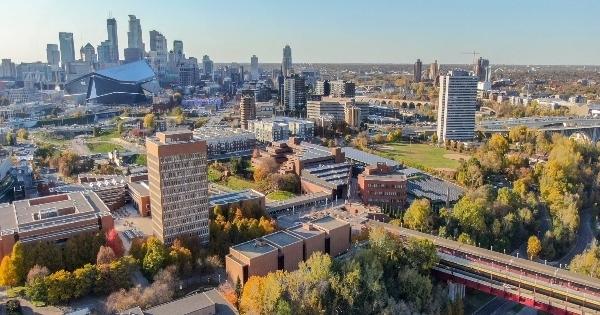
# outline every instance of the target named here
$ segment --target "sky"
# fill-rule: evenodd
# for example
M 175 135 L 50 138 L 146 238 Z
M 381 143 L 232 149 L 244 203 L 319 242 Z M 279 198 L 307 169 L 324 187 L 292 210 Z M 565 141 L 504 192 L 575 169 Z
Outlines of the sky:
M 470 63 L 474 55 L 464 53 L 475 51 L 495 64 L 577 64 L 600 65 L 600 0 L 507 0 L 499 1 L 477 0 L 256 0 L 168 0 L 104 0 L 100 1 L 62 0 L 3 0 L 0 25 L 0 58 L 10 58 L 16 62 L 46 61 L 45 48 L 47 43 L 58 43 L 58 32 L 63 31 L 74 32 L 76 53 L 79 57 L 79 48 L 89 42 L 95 46 L 107 38 L 106 19 L 110 16 L 117 18 L 120 56 L 127 45 L 128 14 L 134 14 L 140 19 L 145 43 L 149 47 L 148 32 L 156 29 L 166 36 L 170 50 L 173 40 L 183 40 L 185 55 L 200 58 L 207 53 L 215 62 L 249 62 L 251 55 L 256 54 L 261 62 L 281 62 L 283 45 L 291 45 L 294 62 L 320 63 L 413 63 L 418 57 L 426 64 L 436 59 L 441 63 Z

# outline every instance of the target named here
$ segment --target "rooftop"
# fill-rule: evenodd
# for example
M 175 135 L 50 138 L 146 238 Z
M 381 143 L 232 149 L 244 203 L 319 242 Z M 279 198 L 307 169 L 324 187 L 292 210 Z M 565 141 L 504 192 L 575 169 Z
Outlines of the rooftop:
M 140 196 L 144 196 L 149 195 L 149 184 L 147 180 L 142 180 L 144 181 L 136 181 L 128 183 L 128 187 L 135 193 Z
M 289 228 L 288 231 L 304 239 L 308 239 L 319 235 L 325 233 L 325 232 L 321 230 L 316 228 L 310 224 L 301 224 L 303 225 L 298 225 L 294 227 Z
M 100 70 L 96 72 L 99 75 L 121 81 L 132 82 L 144 82 L 152 80 L 155 76 L 154 72 L 148 63 L 144 59 L 139 61 L 133 62 L 106 69 Z
M 209 202 L 211 206 L 221 205 L 248 200 L 252 200 L 258 198 L 264 198 L 264 195 L 254 190 L 250 189 L 243 190 L 215 195 L 209 197 Z
M 217 140 L 220 138 L 236 137 L 255 138 L 254 133 L 240 128 L 216 127 L 206 127 L 198 128 L 194 130 L 194 137 L 200 139 L 205 140 L 208 142 Z
M 279 250 L 274 246 L 270 244 L 259 239 L 255 239 L 250 241 L 233 246 L 230 248 L 238 252 L 244 256 L 250 259 L 254 258 L 273 251 Z
M 331 216 L 323 216 L 325 217 L 311 221 L 310 223 L 327 231 L 328 231 L 341 227 L 348 225 L 349 223 Z
M 265 236 L 261 237 L 273 245 L 280 247 L 284 247 L 301 241 L 299 238 L 283 231 L 278 231 Z
M 389 166 L 395 168 L 401 164 L 393 160 L 385 158 L 372 154 L 356 149 L 352 147 L 343 147 L 342 151 L 347 159 L 353 160 L 365 165 L 376 165 L 379 163 L 384 163 Z

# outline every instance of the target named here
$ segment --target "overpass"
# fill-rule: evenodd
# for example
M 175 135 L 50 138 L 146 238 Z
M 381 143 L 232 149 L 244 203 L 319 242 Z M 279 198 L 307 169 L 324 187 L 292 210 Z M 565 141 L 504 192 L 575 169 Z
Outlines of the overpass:
M 414 238 L 431 240 L 436 246 L 440 261 L 433 271 L 436 276 L 451 283 L 459 284 L 513 301 L 529 307 L 553 314 L 600 314 L 600 280 L 558 268 L 523 259 L 439 237 L 392 225 L 370 220 L 369 225 L 381 227 L 405 240 Z
M 419 108 L 426 105 L 428 106 L 432 103 L 428 101 L 411 100 L 401 99 L 374 98 L 372 97 L 356 96 L 354 98 L 356 102 L 367 102 L 374 105 L 380 105 L 385 106 L 385 105 L 398 108 L 407 109 L 412 109 Z

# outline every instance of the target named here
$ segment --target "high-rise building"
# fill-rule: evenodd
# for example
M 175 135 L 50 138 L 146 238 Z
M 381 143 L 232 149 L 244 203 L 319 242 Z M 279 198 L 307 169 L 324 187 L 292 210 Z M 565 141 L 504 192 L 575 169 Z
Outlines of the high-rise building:
M 161 33 L 155 30 L 149 31 L 150 37 L 150 51 L 149 55 L 150 63 L 152 67 L 156 73 L 160 81 L 164 81 L 166 77 L 168 56 L 167 40 L 165 36 Z
M 333 97 L 354 97 L 355 95 L 355 83 L 350 81 L 340 80 L 336 80 L 334 81 L 330 81 L 329 83 L 329 87 L 330 89 L 328 94 L 332 96 Z
M 306 117 L 307 93 L 304 79 L 298 75 L 294 75 L 290 77 L 284 79 L 283 94 L 283 105 L 285 112 L 289 115 L 293 115 L 297 117 Z
M 49 65 L 59 65 L 60 61 L 60 52 L 57 44 L 47 44 L 47 50 L 46 48 L 47 56 L 47 61 Z
M 242 129 L 248 129 L 248 120 L 254 120 L 256 117 L 255 99 L 255 95 L 253 90 L 243 90 L 240 102 L 240 124 Z
M 414 73 L 414 81 L 417 82 L 421 82 L 422 74 L 422 63 L 420 59 L 416 59 L 418 60 L 415 62 L 413 71 Z
M 434 63 L 430 64 L 429 71 L 429 79 L 435 82 L 434 83 L 434 84 L 438 84 L 439 80 L 439 66 L 437 60 L 435 60 Z
M 287 45 L 283 48 L 283 52 L 282 67 L 283 75 L 287 77 L 291 75 L 293 70 L 292 59 L 292 53 L 291 49 L 289 45 Z
M 204 75 L 209 77 L 210 78 L 214 77 L 213 76 L 213 62 L 208 55 L 204 55 L 202 59 L 202 60 Z
M 135 15 L 129 15 L 129 20 L 128 43 L 128 48 L 134 48 L 141 49 L 142 54 L 145 50 L 144 44 L 142 40 L 142 33 L 141 24 L 139 19 L 137 19 Z
M 183 56 L 183 41 L 179 40 L 174 40 L 173 43 L 173 51 L 175 55 Z
M 489 74 L 490 66 L 489 61 L 488 59 L 484 59 L 480 57 L 475 65 L 475 69 L 474 69 L 476 76 L 477 76 L 479 81 L 482 82 L 489 81 L 490 79 L 490 72 Z
M 141 60 L 143 57 L 144 51 L 140 48 L 126 48 L 124 51 L 124 59 L 125 63 L 129 63 Z
M 99 63 L 110 63 L 112 62 L 111 51 L 111 46 L 110 41 L 106 40 L 102 42 L 101 43 L 101 44 L 97 46 L 97 50 L 98 60 Z
M 314 87 L 314 95 L 325 96 L 329 96 L 330 94 L 330 88 L 331 86 L 329 81 L 327 80 L 317 80 Z
M 93 46 L 89 43 L 88 42 L 85 46 L 81 47 L 80 52 L 80 59 L 91 64 L 98 62 L 97 61 L 97 57 L 96 52 Z
M 209 209 L 207 175 L 207 146 L 205 141 L 194 139 L 191 131 L 182 130 L 158 132 L 155 137 L 147 138 L 146 142 L 149 186 L 153 233 L 159 240 L 168 245 L 172 244 L 177 238 L 186 237 L 198 237 L 202 243 L 207 243 L 209 239 L 208 213 Z
M 15 63 L 10 60 L 12 59 L 3 59 L 1 60 L 0 69 L 0 78 L 15 78 L 17 75 L 16 67 Z
M 75 51 L 74 46 L 73 33 L 67 32 L 59 32 L 59 39 L 61 59 L 61 63 L 63 66 L 67 63 L 75 60 Z
M 116 19 L 112 18 L 108 18 L 110 19 L 107 19 L 107 25 L 108 41 L 110 44 L 110 62 L 118 62 L 119 60 L 118 38 L 117 31 L 117 24 Z
M 258 58 L 258 57 L 255 55 L 251 56 L 250 69 L 251 80 L 258 80 L 259 78 Z
M 470 141 L 474 139 L 475 133 L 475 118 L 478 77 L 466 71 L 462 70 L 453 70 L 444 76 L 440 76 L 440 85 L 438 111 L 437 130 L 438 142 L 442 143 L 447 140 Z

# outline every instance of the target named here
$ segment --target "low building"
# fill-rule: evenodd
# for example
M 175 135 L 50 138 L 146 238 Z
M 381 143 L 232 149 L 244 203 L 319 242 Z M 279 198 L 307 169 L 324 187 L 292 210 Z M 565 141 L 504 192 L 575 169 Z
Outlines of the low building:
M 107 232 L 114 227 L 113 218 L 108 208 L 94 191 L 85 191 L 54 195 L 15 202 L 11 204 L 0 204 L 0 256 L 3 257 L 11 253 L 13 245 L 18 241 L 25 243 L 44 241 L 57 242 L 63 242 L 74 236 L 85 233 Z
M 218 127 L 202 127 L 194 130 L 194 138 L 206 141 L 207 145 L 207 159 L 211 161 L 224 159 L 228 159 L 232 157 L 247 157 L 251 156 L 256 143 L 256 138 L 255 133 L 238 128 Z
M 234 285 L 238 281 L 243 284 L 252 276 L 263 276 L 271 272 L 278 270 L 292 271 L 297 269 L 300 262 L 309 258 L 312 253 L 319 251 L 335 256 L 342 254 L 350 248 L 351 227 L 348 222 L 330 216 L 326 216 L 285 230 L 278 231 L 253 240 L 230 247 L 230 251 L 226 258 L 226 271 L 229 279 Z
M 115 176 L 107 175 L 80 175 L 78 178 L 79 182 L 83 187 L 84 189 L 94 191 L 111 211 L 114 211 L 124 206 L 128 199 L 127 184 L 124 176 L 113 175 Z M 55 189 L 61 189 L 59 187 Z
M 177 314 L 210 315 L 229 315 L 238 314 L 238 313 L 234 306 L 229 303 L 226 300 L 216 288 L 205 292 L 190 294 L 176 300 L 158 305 L 145 310 L 140 307 L 136 307 L 119 313 L 121 315 L 173 315 Z
M 149 189 L 148 174 L 141 174 L 139 175 L 133 175 L 129 177 L 127 184 L 127 189 L 131 200 L 133 204 L 138 211 L 141 216 L 151 216 L 150 194 Z
M 367 166 L 363 172 L 358 175 L 358 185 L 360 196 L 363 202 L 368 205 L 377 205 L 385 208 L 390 207 L 402 207 L 406 204 L 407 188 L 407 178 L 405 175 L 395 172 L 394 168 L 383 163 L 377 163 L 379 164 Z
M 267 102 L 256 102 L 255 106 L 256 110 L 256 118 L 259 119 L 271 118 L 273 117 L 275 112 L 276 104 L 274 101 L 269 101 Z
M 265 209 L 265 195 L 259 192 L 252 189 L 244 189 L 246 190 L 237 191 L 215 195 L 209 196 L 209 205 L 212 207 L 219 206 L 223 208 L 229 208 L 233 204 L 239 204 L 243 207 L 255 207 L 259 209 Z
M 308 193 L 325 192 L 330 193 L 333 198 L 343 198 L 347 195 L 352 166 L 352 165 L 346 162 L 329 164 L 319 165 L 314 165 L 302 170 L 301 175 L 301 183 L 302 191 Z
M 324 100 L 320 101 L 311 101 L 307 103 L 307 118 L 315 121 L 320 119 L 322 117 L 327 117 L 331 116 L 334 121 L 344 121 L 345 117 L 345 103 L 334 100 Z

